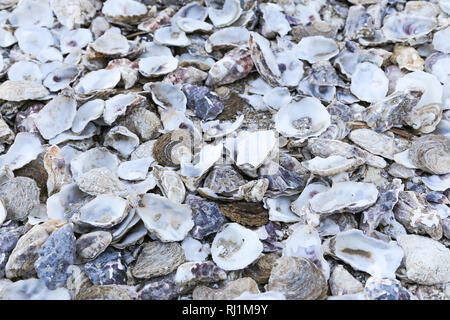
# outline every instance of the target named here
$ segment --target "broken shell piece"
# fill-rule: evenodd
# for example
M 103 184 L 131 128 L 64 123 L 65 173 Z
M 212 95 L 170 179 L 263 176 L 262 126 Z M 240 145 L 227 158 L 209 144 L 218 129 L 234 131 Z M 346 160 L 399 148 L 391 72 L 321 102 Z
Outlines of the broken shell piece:
M 31 81 L 19 80 L 15 81 L 11 80 L 8 80 L 3 82 L 0 86 L 0 99 L 8 101 L 17 101 L 32 100 L 44 98 L 49 94 L 48 90 L 40 84 L 35 83 Z
M 62 186 L 60 191 L 54 194 L 48 198 L 46 203 L 47 207 L 47 216 L 51 219 L 69 220 L 71 211 L 74 207 L 76 208 L 82 204 L 87 197 L 87 195 L 81 191 L 79 189 L 75 182 Z
M 385 74 L 379 67 L 372 63 L 368 62 L 364 62 L 357 65 L 354 72 L 352 76 L 350 89 L 353 94 L 361 100 L 374 103 L 382 99 L 387 95 L 388 89 L 389 81 Z
M 34 121 L 42 136 L 46 139 L 50 139 L 64 131 L 70 129 L 76 114 L 76 100 L 70 97 L 59 95 L 53 99 L 39 112 Z
M 204 244 L 203 244 L 199 241 L 193 238 L 188 236 L 183 240 L 181 244 L 183 248 L 185 253 L 186 261 L 205 261 L 209 255 L 210 253 L 210 247 L 208 243 Z
M 444 53 L 450 53 L 450 47 L 447 40 L 450 36 L 450 28 L 448 27 L 447 27 L 443 29 L 436 32 L 433 37 L 433 42 L 432 42 L 434 49 Z
M 227 27 L 214 32 L 205 42 L 205 48 L 206 52 L 210 53 L 214 50 L 244 46 L 248 46 L 249 36 L 249 32 L 246 28 L 238 27 Z
M 397 63 L 399 67 L 412 71 L 423 70 L 424 64 L 424 60 L 420 56 L 418 52 L 413 48 L 400 45 L 396 45 L 394 48 L 394 53 L 391 59 Z
M 178 60 L 171 56 L 150 56 L 152 57 L 147 57 L 139 60 L 139 71 L 143 76 L 148 77 L 158 77 L 169 73 L 173 71 L 177 68 L 178 64 Z
M 269 211 L 269 221 L 279 221 L 289 223 L 301 221 L 301 219 L 291 211 L 290 207 L 292 202 L 295 198 L 295 196 L 290 196 L 288 197 L 281 197 L 270 199 L 272 198 L 265 198 L 264 201 L 265 206 Z
M 178 267 L 176 273 L 174 277 L 175 282 L 183 286 L 189 287 L 198 283 L 213 282 L 221 281 L 226 279 L 226 272 L 217 266 L 213 263 L 208 261 L 206 262 L 196 261 L 184 263 Z
M 375 185 L 370 183 L 354 182 L 343 182 L 335 183 L 329 191 L 322 192 L 313 197 L 309 202 L 313 210 L 318 213 L 325 214 L 330 214 L 340 212 L 352 212 L 354 213 L 362 211 L 376 202 L 378 195 L 378 191 Z
M 293 137 L 299 139 L 301 142 L 310 137 L 318 136 L 324 132 L 327 129 L 331 122 L 331 118 L 326 108 L 322 105 L 318 99 L 309 97 L 307 97 L 297 102 L 293 102 L 281 108 L 274 116 L 275 126 L 276 130 L 284 136 L 289 137 Z
M 74 119 L 72 125 L 72 131 L 79 134 L 83 131 L 89 122 L 100 118 L 103 114 L 105 104 L 104 100 L 99 99 L 95 99 L 88 102 L 80 106 L 77 111 Z
M 116 155 L 108 151 L 108 149 L 101 147 L 93 148 L 87 151 L 82 153 L 74 158 L 70 162 L 70 169 L 72 173 L 72 176 L 75 180 L 84 173 L 89 171 L 94 168 L 100 168 L 104 167 L 115 173 L 117 172 L 117 168 L 120 162 Z
M 241 8 L 239 0 L 225 0 L 222 9 L 215 9 L 211 7 L 208 8 L 208 14 L 209 18 L 213 23 L 216 28 L 220 28 L 228 26 L 238 20 L 242 12 L 242 8 Z
M 450 173 L 450 141 L 445 136 L 435 135 L 425 135 L 413 142 L 408 153 L 408 159 L 417 167 L 432 174 L 445 174 Z
M 111 89 L 115 87 L 119 82 L 121 78 L 121 74 L 120 70 L 116 69 L 111 69 L 107 70 L 105 69 L 90 72 L 83 77 L 74 88 L 77 94 L 87 95 L 99 91 L 107 89 Z
M 357 161 L 355 158 L 348 159 L 344 157 L 335 155 L 337 156 L 331 156 L 326 158 L 316 157 L 310 160 L 302 162 L 302 165 L 307 169 L 314 174 L 322 176 L 328 176 L 337 174 L 348 170 L 356 165 Z
M 249 38 L 249 44 L 251 56 L 254 64 L 259 73 L 264 80 L 269 84 L 273 86 L 277 86 L 281 85 L 281 72 L 274 53 L 271 48 L 269 40 L 263 37 L 259 34 L 255 32 L 251 32 Z
M 393 41 L 398 42 L 409 40 L 423 36 L 431 32 L 437 25 L 437 20 L 433 17 L 414 15 L 403 13 L 395 13 L 389 15 L 384 18 L 383 25 L 381 29 L 382 35 L 389 40 Z
M 319 233 L 312 227 L 308 225 L 295 225 L 294 231 L 288 238 L 285 243 L 285 246 L 283 250 L 283 256 L 290 256 L 307 258 L 313 262 L 323 273 L 327 281 L 330 275 L 330 268 L 328 262 L 324 258 Z
M 217 233 L 212 243 L 211 250 L 213 261 L 221 268 L 225 270 L 239 270 L 244 268 L 257 259 L 261 255 L 263 246 L 256 233 L 236 223 L 228 223 L 223 226 L 222 230 Z
M 47 182 L 46 184 L 47 188 L 48 195 L 51 195 L 55 193 L 60 191 L 61 187 L 68 183 L 72 183 L 72 179 L 67 166 L 64 158 L 64 154 L 58 146 L 52 145 L 46 152 L 43 158 L 44 167 L 48 175 Z
M 437 191 L 445 191 L 450 188 L 450 174 L 446 174 L 444 175 L 434 175 L 426 177 L 422 177 L 421 179 L 426 186 L 432 190 Z
M 143 180 L 146 178 L 150 165 L 155 161 L 151 158 L 144 158 L 140 159 L 127 161 L 120 163 L 117 173 L 120 179 L 135 181 L 138 180 Z
M 189 131 L 182 129 L 178 129 L 164 134 L 158 138 L 154 144 L 152 153 L 155 160 L 160 164 L 166 166 L 174 167 L 179 166 L 182 161 L 190 161 L 192 156 L 191 149 L 193 145 L 193 141 Z
M 182 180 L 178 174 L 174 171 L 157 165 L 153 167 L 153 174 L 157 182 L 158 187 L 162 192 L 165 197 L 172 201 L 176 203 L 183 203 L 185 198 L 186 193 L 184 185 Z
M 305 60 L 311 63 L 315 63 L 324 60 L 328 60 L 337 55 L 339 52 L 338 46 L 334 40 L 323 36 L 312 36 L 310 37 L 304 37 L 295 47 L 295 53 L 298 59 Z
M 77 180 L 77 184 L 80 190 L 88 194 L 95 196 L 103 194 L 111 194 L 124 197 L 127 196 L 127 190 L 125 186 L 111 171 L 106 168 L 95 168 L 86 172 L 79 176 Z
M 396 141 L 393 137 L 373 131 L 369 129 L 356 129 L 351 132 L 349 136 L 350 140 L 371 153 L 385 157 L 385 158 L 393 160 L 395 154 L 399 153 L 403 151 L 408 147 L 407 143 L 402 144 L 400 141 Z
M 260 226 L 264 225 L 268 223 L 268 216 L 267 212 L 260 203 L 252 203 L 248 202 L 236 201 L 237 202 L 223 203 L 219 204 L 220 211 L 223 215 L 231 220 L 231 221 L 239 223 L 240 225 L 253 226 Z
M 13 33 L 18 42 L 20 49 L 25 53 L 33 55 L 38 57 L 44 52 L 50 48 L 56 50 L 55 48 L 49 47 L 54 44 L 54 40 L 49 30 L 43 27 L 31 26 L 33 27 L 20 27 Z M 36 41 L 37 38 L 40 41 Z
M 175 203 L 162 196 L 147 193 L 143 197 L 136 211 L 141 218 L 150 233 L 155 234 L 162 242 L 182 241 L 194 225 L 192 218 L 192 212 L 189 206 Z
M 206 141 L 213 139 L 220 138 L 226 136 L 230 134 L 239 128 L 242 124 L 244 120 L 244 115 L 242 115 L 237 118 L 235 122 L 221 122 L 217 120 L 213 121 L 206 122 L 202 122 L 202 129 L 204 134 L 203 136 Z
M 330 242 L 330 249 L 331 253 L 343 261 L 349 264 L 354 268 L 368 273 L 375 277 L 395 278 L 395 272 L 400 265 L 404 254 L 402 250 L 394 240 L 387 243 L 381 240 L 366 236 L 359 230 L 354 229 L 342 232 L 335 236 Z
M 44 151 L 39 138 L 35 135 L 31 133 L 25 132 L 19 132 L 16 136 L 14 142 L 11 146 L 6 154 L 0 155 L 0 169 L 4 169 L 6 165 L 10 170 L 15 170 L 21 168 L 32 161 L 36 159 L 40 153 Z
M 187 33 L 190 33 L 198 31 L 207 32 L 212 30 L 213 26 L 210 24 L 206 22 L 191 18 L 179 18 L 174 20 L 179 29 Z
M 102 228 L 109 228 L 114 226 L 121 222 L 126 216 L 128 212 L 126 209 L 127 207 L 127 201 L 124 199 L 117 196 L 109 195 L 102 195 L 98 195 L 98 196 L 79 209 L 79 211 L 75 213 L 71 220 L 76 224 Z
M 309 183 L 303 190 L 296 200 L 291 203 L 291 210 L 299 216 L 301 216 L 302 209 L 308 205 L 310 199 L 312 198 L 321 192 L 323 192 L 329 190 L 329 187 L 321 183 Z
M 176 25 L 171 25 L 171 26 L 159 28 L 159 29 L 155 31 L 153 40 L 157 44 L 169 46 L 185 47 L 191 45 L 191 40 L 186 36 L 185 32 L 181 31 Z
M 134 105 L 138 105 L 146 100 L 144 97 L 135 93 L 129 93 L 125 94 L 118 94 L 107 100 L 106 100 L 103 114 L 103 118 L 106 124 L 111 125 L 120 116 L 124 115 L 126 112 L 128 107 L 130 107 Z
M 148 90 L 151 91 L 153 101 L 158 105 L 166 109 L 173 109 L 178 111 L 185 112 L 186 110 L 186 105 L 187 101 L 186 97 L 179 87 L 171 84 L 160 82 L 152 82 L 154 83 L 149 83 L 144 86 L 144 90 Z
M 139 138 L 125 127 L 121 126 L 116 126 L 107 133 L 105 137 L 105 143 L 104 141 L 105 146 L 110 146 L 119 152 L 122 156 L 127 157 L 136 149 L 139 144 Z
M 285 36 L 291 29 L 290 25 L 283 12 L 282 13 L 282 9 L 279 5 L 272 3 L 266 3 L 261 5 L 261 10 L 263 14 L 263 19 L 264 21 L 262 29 L 263 35 L 268 36 L 272 35 L 277 32 L 280 37 Z

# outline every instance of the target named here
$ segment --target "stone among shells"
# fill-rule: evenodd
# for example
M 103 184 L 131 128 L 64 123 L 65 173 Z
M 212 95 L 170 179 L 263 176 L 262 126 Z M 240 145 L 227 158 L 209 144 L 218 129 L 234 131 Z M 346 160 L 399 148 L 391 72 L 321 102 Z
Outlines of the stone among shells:
M 335 183 L 329 191 L 321 192 L 310 200 L 311 207 L 315 212 L 323 214 L 330 214 L 340 212 L 359 212 L 375 203 L 378 196 L 378 191 L 374 184 L 358 182 L 343 182 Z
M 405 259 L 406 275 L 408 279 L 416 283 L 426 285 L 432 285 L 449 282 L 450 277 L 450 250 L 440 243 L 439 242 L 426 237 L 415 235 L 405 235 L 398 236 L 398 244 L 401 246 L 405 253 Z
M 142 198 L 136 210 L 150 233 L 156 235 L 162 242 L 181 241 L 185 238 L 188 232 L 193 228 L 194 224 L 192 216 L 192 212 L 189 206 L 176 203 L 164 197 L 154 194 L 147 193 Z
M 35 225 L 19 239 L 7 262 L 5 269 L 7 278 L 29 278 L 36 275 L 36 271 L 34 267 L 34 264 L 39 257 L 39 250 L 54 230 L 63 226 L 67 222 L 55 219 L 53 219 L 41 224 Z
M 271 272 L 268 284 L 268 290 L 280 292 L 285 295 L 286 299 L 295 300 L 310 300 L 325 299 L 327 291 L 327 286 L 325 278 L 321 271 L 308 259 L 296 257 L 281 257 L 276 262 Z
M 186 96 L 187 100 L 187 106 L 195 111 L 196 115 L 203 120 L 212 120 L 216 118 L 223 110 L 224 106 L 221 100 L 217 94 L 206 87 L 202 86 L 198 86 L 190 84 L 184 84 L 182 88 Z
M 38 209 L 40 192 L 39 188 L 34 180 L 26 177 L 18 177 L 9 179 L 0 184 L 0 199 L 2 199 L 4 207 L 7 213 L 6 218 L 14 220 L 25 220 L 29 214 L 33 213 L 33 211 Z
M 178 243 L 174 242 L 168 243 L 163 243 L 158 241 L 154 241 L 145 244 L 137 259 L 137 262 L 131 270 L 134 277 L 147 279 L 160 276 L 166 275 L 177 269 L 185 260 L 184 250 Z
M 343 261 L 349 264 L 355 269 L 367 272 L 373 276 L 378 277 L 395 278 L 395 272 L 400 265 L 404 255 L 403 251 L 395 241 L 386 242 L 370 237 L 364 235 L 361 230 L 352 229 L 338 234 L 331 240 L 330 247 L 330 252 Z
M 126 274 L 126 268 L 122 261 L 122 256 L 120 252 L 116 251 L 109 247 L 106 251 L 101 254 L 95 259 L 86 263 L 84 266 L 84 270 L 87 275 L 93 284 L 102 286 L 106 285 L 119 284 L 126 284 L 127 277 Z
M 15 247 L 18 241 L 22 234 L 24 228 L 22 226 L 18 226 L 15 222 L 10 221 L 0 225 L 0 278 L 5 278 L 5 267 L 9 257 L 11 253 Z
M 79 257 L 86 260 L 90 260 L 94 259 L 99 256 L 103 252 L 104 252 L 111 242 L 112 240 L 112 236 L 110 232 L 102 231 L 95 231 L 88 233 L 84 234 L 79 237 L 76 242 L 76 251 Z
M 443 136 L 437 135 L 426 135 L 414 141 L 411 146 L 408 153 L 408 159 L 417 167 L 432 174 L 445 174 L 450 173 L 450 141 Z
M 264 225 L 269 222 L 269 216 L 268 212 L 264 209 L 262 205 L 258 203 L 244 202 L 237 202 L 223 203 L 219 204 L 220 212 L 226 217 L 233 221 L 245 226 L 260 226 Z
M 256 233 L 236 223 L 228 223 L 223 226 L 220 232 L 217 233 L 211 245 L 211 252 L 213 260 L 218 266 L 225 270 L 236 270 L 243 269 L 257 259 L 262 252 L 263 246 Z
M 127 190 L 125 186 L 109 169 L 105 168 L 94 168 L 87 172 L 82 174 L 77 181 L 78 188 L 82 191 L 88 194 L 95 196 L 103 194 L 111 194 L 124 197 L 128 194 Z
M 186 198 L 185 203 L 191 207 L 193 214 L 194 226 L 190 232 L 193 238 L 200 240 L 209 235 L 218 231 L 227 220 L 219 208 L 218 204 L 214 202 L 207 201 L 200 197 L 190 194 Z
M 67 268 L 75 263 L 76 253 L 76 241 L 71 224 L 66 224 L 52 233 L 40 249 L 39 253 L 39 257 L 34 264 L 38 277 L 43 280 L 48 288 L 52 290 L 56 289 L 58 287 L 65 286 L 68 276 Z

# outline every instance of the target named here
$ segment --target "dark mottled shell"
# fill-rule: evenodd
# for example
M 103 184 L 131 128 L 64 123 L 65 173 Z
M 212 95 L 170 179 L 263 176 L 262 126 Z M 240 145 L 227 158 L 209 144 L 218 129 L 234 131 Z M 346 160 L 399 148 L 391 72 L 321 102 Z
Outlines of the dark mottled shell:
M 367 13 L 365 7 L 361 5 L 354 5 L 349 8 L 346 22 L 344 30 L 345 38 L 352 40 L 360 38 L 372 38 L 375 32 L 374 23 L 373 19 L 371 15 Z
M 239 187 L 247 183 L 247 180 L 230 165 L 218 165 L 213 168 L 205 179 L 202 187 L 206 187 L 210 189 L 215 193 L 220 194 L 231 194 L 237 191 Z
M 144 285 L 142 289 L 138 291 L 138 295 L 139 299 L 144 300 L 171 300 L 176 298 L 180 294 L 181 289 L 174 281 L 171 277 L 159 277 L 149 281 Z
M 243 275 L 251 278 L 255 280 L 259 284 L 266 284 L 269 279 L 271 271 L 274 265 L 276 260 L 278 259 L 278 255 L 274 253 L 267 253 L 262 256 L 257 262 L 246 268 Z
M 189 194 L 186 198 L 185 203 L 189 205 L 193 212 L 194 222 L 194 226 L 190 232 L 193 237 L 200 240 L 210 234 L 217 232 L 221 227 L 227 220 L 220 210 L 218 205 L 214 202 L 207 201 L 200 197 Z
M 125 265 L 122 264 L 121 257 L 121 253 L 109 247 L 106 251 L 101 254 L 94 260 L 87 262 L 84 266 L 84 270 L 87 275 L 91 281 L 95 285 L 125 284 L 126 284 L 127 278 Z
M 184 84 L 182 89 L 186 96 L 187 100 L 187 107 L 193 109 L 196 115 L 203 120 L 212 120 L 216 118 L 223 110 L 224 106 L 221 100 L 217 94 L 213 91 L 211 91 L 208 87 L 189 84 Z
M 16 245 L 23 232 L 23 227 L 18 225 L 10 219 L 9 221 L 0 226 L 0 279 L 5 277 L 5 267 L 9 257 Z
M 190 151 L 192 148 L 192 139 L 189 131 L 184 129 L 172 131 L 161 136 L 157 139 L 153 147 L 153 156 L 158 163 L 165 166 L 170 166 L 172 167 L 180 165 L 180 154 L 181 148 L 186 149 Z
M 240 202 L 220 203 L 219 207 L 223 214 L 231 220 L 240 224 L 248 226 L 260 226 L 264 225 L 269 222 L 269 215 L 261 203 L 246 202 L 238 201 Z
M 412 294 L 402 286 L 400 282 L 396 279 L 380 278 L 370 277 L 365 284 L 364 293 L 367 299 L 372 300 L 411 300 Z
M 247 76 L 253 67 L 253 62 L 249 50 L 241 47 L 238 47 L 226 53 L 223 58 L 215 63 L 209 71 L 209 74 L 205 84 L 208 86 L 218 86 L 227 84 L 232 83 Z M 224 69 L 227 72 L 223 72 Z

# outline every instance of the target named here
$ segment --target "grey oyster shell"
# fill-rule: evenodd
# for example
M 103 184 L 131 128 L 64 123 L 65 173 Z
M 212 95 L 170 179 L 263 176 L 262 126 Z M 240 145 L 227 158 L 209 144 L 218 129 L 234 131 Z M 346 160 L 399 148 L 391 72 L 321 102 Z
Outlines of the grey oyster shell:
M 412 294 L 402 286 L 401 282 L 395 279 L 380 278 L 370 277 L 366 282 L 364 289 L 364 293 L 365 297 L 369 300 L 412 300 Z
M 268 284 L 268 290 L 281 292 L 285 295 L 287 299 L 300 300 L 308 300 L 325 299 L 327 288 L 326 280 L 323 274 L 309 259 L 296 257 L 281 257 L 276 262 L 271 272 Z
M 445 174 L 450 173 L 450 141 L 443 136 L 437 135 L 426 135 L 414 141 L 409 150 L 408 157 L 411 162 L 418 167 L 423 170 L 433 174 Z
M 67 270 L 69 266 L 74 264 L 76 259 L 76 241 L 71 224 L 66 224 L 66 225 L 54 231 L 42 246 L 39 252 L 39 257 L 34 265 L 39 278 L 43 280 L 48 288 L 52 290 L 65 285 L 68 277 L 69 277 Z
M 153 241 L 144 245 L 137 259 L 136 264 L 132 267 L 131 271 L 134 277 L 142 279 L 146 279 L 166 275 L 177 269 L 177 267 L 185 261 L 184 249 L 177 242 L 165 243 L 157 241 Z
M 32 211 L 36 209 L 40 202 L 39 199 L 40 191 L 36 183 L 33 179 L 25 177 L 17 177 L 15 178 L 9 179 L 0 184 L 0 199 L 2 199 L 7 213 L 7 219 L 18 220 L 24 220 Z

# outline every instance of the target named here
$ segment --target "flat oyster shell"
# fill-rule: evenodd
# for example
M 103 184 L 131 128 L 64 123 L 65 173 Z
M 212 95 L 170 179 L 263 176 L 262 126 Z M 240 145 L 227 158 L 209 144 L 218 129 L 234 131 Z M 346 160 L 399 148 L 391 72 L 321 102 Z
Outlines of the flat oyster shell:
M 273 291 L 280 292 L 285 295 L 286 299 L 295 300 L 310 300 L 323 299 L 326 297 L 327 287 L 325 278 L 321 271 L 308 259 L 297 257 L 281 257 L 276 262 L 271 272 L 268 284 L 268 290 Z
M 78 83 L 74 88 L 76 93 L 81 95 L 86 95 L 94 93 L 102 90 L 114 88 L 119 82 L 121 78 L 121 74 L 120 70 L 116 69 L 103 69 L 99 70 L 93 71 L 84 76 Z
M 376 277 L 395 278 L 395 272 L 400 265 L 403 257 L 403 251 L 394 240 L 388 243 L 381 240 L 366 236 L 359 230 L 354 229 L 342 232 L 337 235 L 331 240 L 330 247 L 331 253 L 340 259 L 349 264 L 354 268 L 368 273 Z
M 162 196 L 147 193 L 143 196 L 141 201 L 136 210 L 150 233 L 155 234 L 162 242 L 180 241 L 184 239 L 189 231 L 193 228 L 194 224 L 192 217 L 192 212 L 189 206 L 175 203 Z
M 185 260 L 184 251 L 180 244 L 175 242 L 165 243 L 157 241 L 153 241 L 145 244 L 137 258 L 136 264 L 132 267 L 131 271 L 134 277 L 141 279 L 147 279 L 168 274 L 177 269 Z
M 445 174 L 450 173 L 450 141 L 443 136 L 437 135 L 425 135 L 413 142 L 408 152 L 408 158 L 412 163 L 414 165 L 432 174 Z
M 391 136 L 385 135 L 369 129 L 357 129 L 352 131 L 349 135 L 350 140 L 364 149 L 374 154 L 382 156 L 388 159 L 393 160 L 395 154 L 399 153 L 407 149 L 408 145 L 407 143 L 402 143 Z
M 299 138 L 301 142 L 310 137 L 318 136 L 324 132 L 330 124 L 331 120 L 329 113 L 317 98 L 306 97 L 298 102 L 293 102 L 281 108 L 274 116 L 275 126 L 276 130 L 284 136 L 289 137 Z
M 127 158 L 137 148 L 139 144 L 139 137 L 123 126 L 116 126 L 109 130 L 105 137 L 104 144 L 105 146 L 109 146 L 113 148 L 119 152 L 123 156 Z
M 109 169 L 105 168 L 94 168 L 80 175 L 77 180 L 77 184 L 79 189 L 84 192 L 90 195 L 96 196 L 102 194 L 111 194 L 124 197 L 128 194 L 127 190 L 125 186 Z
M 311 63 L 315 63 L 319 61 L 328 60 L 335 56 L 340 52 L 336 43 L 333 39 L 322 36 L 311 36 L 309 37 L 304 37 L 296 46 L 294 50 L 296 55 L 298 59 L 305 60 Z
M 353 74 L 352 73 L 352 77 L 350 89 L 353 94 L 361 100 L 373 103 L 378 101 L 384 98 L 388 91 L 388 87 L 389 83 L 388 79 L 383 71 L 379 67 L 372 63 L 368 62 L 362 62 L 357 65 Z
M 101 194 L 80 208 L 71 219 L 76 224 L 85 225 L 87 226 L 103 228 L 108 228 L 118 224 L 127 216 L 127 201 L 120 197 L 112 195 Z
M 340 212 L 359 212 L 375 203 L 378 196 L 378 191 L 374 184 L 359 182 L 349 182 L 343 182 L 335 183 L 329 191 L 322 192 L 313 197 L 310 201 L 311 208 L 316 212 L 322 214 L 330 214 Z
M 0 86 L 0 99 L 8 101 L 19 101 L 37 99 L 45 98 L 49 93 L 49 91 L 45 87 L 40 84 L 25 80 L 8 80 L 3 82 Z
M 248 46 L 249 36 L 249 32 L 246 28 L 238 27 L 228 27 L 216 31 L 209 37 L 205 43 L 205 48 L 206 52 L 210 53 L 214 50 L 226 48 L 231 47 Z
M 211 252 L 213 260 L 219 267 L 225 270 L 236 270 L 243 269 L 258 258 L 262 252 L 263 246 L 256 233 L 236 223 L 228 223 L 223 226 L 221 230 L 216 235 L 211 246 Z
M 348 170 L 356 165 L 357 161 L 354 157 L 349 159 L 338 155 L 334 155 L 326 158 L 316 157 L 310 160 L 304 161 L 303 160 L 302 164 L 306 169 L 314 174 L 322 176 L 329 176 L 337 174 Z

